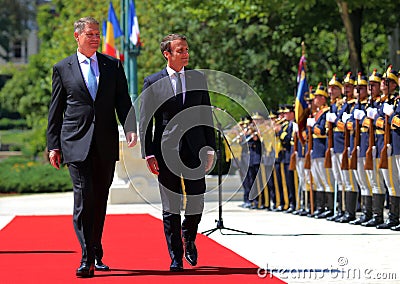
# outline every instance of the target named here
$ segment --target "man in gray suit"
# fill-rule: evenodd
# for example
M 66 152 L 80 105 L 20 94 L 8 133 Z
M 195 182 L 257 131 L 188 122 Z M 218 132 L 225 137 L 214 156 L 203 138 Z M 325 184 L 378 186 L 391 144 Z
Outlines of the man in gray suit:
M 78 46 L 77 52 L 54 65 L 52 81 L 52 95 L 48 118 L 47 141 L 50 163 L 58 170 L 61 162 L 67 164 L 73 184 L 74 200 L 73 220 L 74 228 L 82 249 L 81 265 L 76 272 L 77 277 L 90 277 L 94 276 L 94 270 L 109 270 L 109 267 L 102 262 L 103 252 L 101 241 L 106 211 L 109 189 L 113 179 L 115 164 L 119 157 L 119 138 L 118 127 L 115 112 L 124 127 L 127 142 L 129 147 L 133 147 L 137 141 L 135 114 L 128 92 L 127 82 L 122 63 L 116 59 L 97 52 L 100 45 L 100 37 L 99 24 L 94 18 L 86 17 L 80 19 L 74 23 L 74 36 Z

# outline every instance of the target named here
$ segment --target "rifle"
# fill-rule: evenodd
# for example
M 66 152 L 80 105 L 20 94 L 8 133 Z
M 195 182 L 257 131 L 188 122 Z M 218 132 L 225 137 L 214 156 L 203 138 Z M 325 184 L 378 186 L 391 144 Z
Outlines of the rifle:
M 291 155 L 290 159 L 289 170 L 290 170 L 294 171 L 296 168 L 296 156 L 298 152 L 298 132 L 296 132 L 293 139 L 294 143 L 293 152 Z
M 332 149 L 333 147 L 333 124 L 332 122 L 328 122 L 328 145 L 327 149 L 325 153 L 324 167 L 327 168 L 332 168 L 331 147 Z M 332 112 L 332 103 L 330 107 L 330 112 Z
M 361 129 L 360 123 L 358 119 L 355 120 L 356 126 L 355 134 L 354 138 L 353 149 L 351 154 L 350 163 L 350 169 L 355 170 L 357 170 L 357 147 L 359 146 L 360 142 L 360 127 Z M 358 96 L 357 102 L 358 106 L 358 109 L 361 109 L 360 93 L 360 89 L 359 84 L 361 80 L 361 72 L 359 72 L 358 74 L 357 87 L 356 85 Z
M 375 145 L 375 135 L 373 123 L 373 119 L 369 118 L 365 118 L 370 120 L 369 121 L 369 125 L 368 132 L 369 137 L 368 141 L 368 148 L 366 152 L 366 157 L 364 167 L 365 170 L 373 170 L 373 148 Z M 371 95 L 369 99 L 369 107 L 373 108 L 374 107 L 373 102 L 373 97 L 371 85 L 369 84 L 370 91 Z M 373 74 L 376 73 L 376 69 L 375 69 Z
M 350 144 L 350 132 L 347 128 L 345 122 L 344 131 L 344 150 L 342 154 L 342 158 L 341 167 L 342 170 L 348 170 L 349 168 L 349 167 L 348 148 Z
M 385 119 L 384 140 L 384 144 L 380 154 L 380 159 L 379 168 L 384 169 L 388 169 L 388 159 L 387 154 L 388 146 L 390 143 L 390 133 L 389 116 L 385 114 Z M 391 65 L 390 65 L 386 72 L 385 85 L 386 83 L 388 95 L 387 99 L 389 104 L 391 103 L 390 100 L 389 78 L 389 73 L 391 70 Z
M 304 168 L 307 169 L 311 169 L 311 158 L 312 142 L 312 131 L 310 126 L 307 126 L 308 132 L 308 148 L 305 157 L 305 161 Z M 310 116 L 311 118 L 311 113 Z

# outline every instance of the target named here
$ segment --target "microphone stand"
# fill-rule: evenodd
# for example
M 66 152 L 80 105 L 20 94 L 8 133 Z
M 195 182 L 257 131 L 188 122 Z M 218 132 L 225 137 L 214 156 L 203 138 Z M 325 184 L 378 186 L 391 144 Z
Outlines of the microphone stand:
M 217 125 L 218 131 L 217 138 L 218 142 L 217 149 L 217 161 L 218 183 L 218 205 L 219 203 L 218 210 L 219 212 L 218 219 L 214 221 L 216 222 L 216 227 L 205 231 L 201 233 L 207 236 L 216 231 L 219 230 L 222 235 L 225 235 L 221 230 L 226 230 L 244 234 L 251 235 L 253 233 L 225 227 L 223 223 L 222 212 L 222 150 L 221 152 L 222 146 L 222 135 L 232 154 L 233 155 L 231 148 L 223 132 L 220 121 L 218 119 L 215 114 L 214 109 L 212 111 Z M 240 166 L 239 169 L 240 172 Z

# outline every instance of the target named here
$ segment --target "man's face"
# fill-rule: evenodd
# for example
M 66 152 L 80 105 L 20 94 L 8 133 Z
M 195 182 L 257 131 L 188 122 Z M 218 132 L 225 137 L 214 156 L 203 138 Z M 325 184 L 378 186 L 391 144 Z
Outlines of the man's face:
M 396 90 L 397 86 L 396 82 L 392 80 L 389 80 L 389 93 L 393 93 Z M 383 79 L 381 82 L 381 91 L 386 94 L 388 93 L 388 88 L 386 84 L 386 79 Z
M 325 104 L 326 102 L 326 97 L 322 95 L 315 95 L 315 96 L 314 100 L 313 100 L 316 107 L 319 107 Z
M 358 92 L 357 88 L 358 87 L 354 88 L 354 97 L 358 99 L 359 97 L 359 100 L 365 100 L 363 99 L 367 98 L 368 94 L 367 90 L 367 86 L 363 86 L 365 85 L 361 86 L 358 86 L 359 91 Z
M 337 86 L 333 85 L 329 85 L 331 86 L 328 86 L 328 92 L 330 96 L 331 100 L 335 100 L 337 98 L 341 96 L 341 88 Z
M 290 112 L 285 113 L 285 119 L 289 121 L 295 120 L 294 119 L 294 112 L 292 111 L 288 111 Z
M 181 39 L 177 39 L 177 40 L 172 41 L 170 47 L 170 51 L 164 51 L 164 55 L 167 59 L 169 68 L 170 67 L 176 71 L 180 71 L 183 67 L 188 65 L 189 59 L 189 49 L 188 45 L 186 41 Z
M 100 44 L 100 36 L 99 25 L 93 24 L 86 24 L 86 25 L 83 31 L 79 34 L 75 32 L 74 33 L 75 39 L 77 40 L 79 53 L 80 52 L 86 56 L 89 57 L 99 48 Z
M 344 84 L 344 93 L 348 98 L 352 98 L 353 97 L 354 85 L 349 83 L 345 83 L 347 84 Z
M 381 83 L 377 82 L 370 81 L 369 83 L 370 85 L 370 89 L 371 95 L 374 99 L 375 98 L 380 95 L 381 90 L 380 89 L 380 84 Z

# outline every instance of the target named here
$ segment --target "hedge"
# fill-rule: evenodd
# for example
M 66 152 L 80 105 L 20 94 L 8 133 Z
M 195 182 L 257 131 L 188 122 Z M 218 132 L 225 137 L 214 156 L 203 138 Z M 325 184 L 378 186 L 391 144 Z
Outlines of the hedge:
M 69 175 L 68 169 L 64 167 L 59 170 L 54 169 L 50 164 L 43 164 L 19 157 L 12 157 L 0 162 L 0 193 L 30 193 L 61 192 L 70 191 L 72 190 L 72 186 Z

